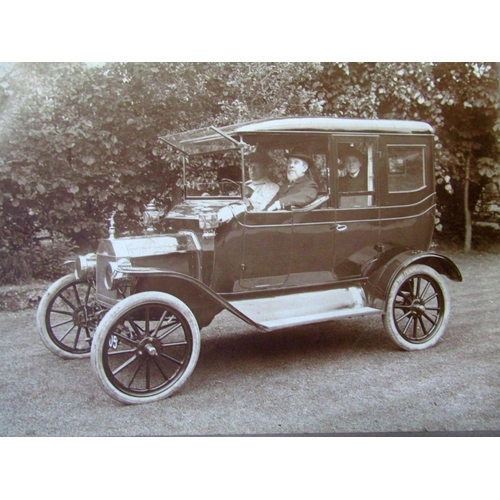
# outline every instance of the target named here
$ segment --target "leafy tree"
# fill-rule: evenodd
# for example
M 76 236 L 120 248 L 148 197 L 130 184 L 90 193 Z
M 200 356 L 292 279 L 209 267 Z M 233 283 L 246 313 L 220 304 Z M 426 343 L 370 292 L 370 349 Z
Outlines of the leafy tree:
M 211 67 L 212 75 L 210 86 L 220 104 L 220 112 L 216 118 L 218 123 L 223 124 L 234 123 L 263 118 L 295 115 L 320 114 L 322 109 L 312 87 L 312 83 L 318 78 L 322 70 L 322 66 L 317 63 L 221 63 Z
M 202 63 L 111 63 L 96 67 L 84 64 L 25 63 L 16 65 L 0 80 L 0 188 L 2 253 L 8 255 L 36 245 L 36 233 L 42 230 L 71 239 L 84 250 L 95 248 L 96 240 L 105 235 L 109 216 L 116 212 L 117 226 L 124 230 L 138 230 L 138 217 L 146 202 L 153 198 L 168 208 L 179 173 L 179 165 L 174 154 L 158 142 L 158 135 L 216 123 L 223 125 L 238 119 L 249 119 L 280 114 L 305 114 L 314 100 L 313 92 L 297 85 L 296 81 L 311 79 L 320 67 L 314 64 Z
M 454 199 L 452 205 L 461 205 L 463 216 L 458 218 L 464 228 L 464 251 L 470 251 L 472 241 L 472 213 L 481 193 L 489 184 L 500 186 L 500 134 L 498 65 L 494 63 L 437 63 L 434 68 L 437 98 L 441 100 L 442 114 L 443 119 L 439 128 L 439 135 L 446 155 L 443 156 L 444 167 L 451 178 L 457 194 L 462 200 Z M 452 218 L 457 219 L 455 211 Z

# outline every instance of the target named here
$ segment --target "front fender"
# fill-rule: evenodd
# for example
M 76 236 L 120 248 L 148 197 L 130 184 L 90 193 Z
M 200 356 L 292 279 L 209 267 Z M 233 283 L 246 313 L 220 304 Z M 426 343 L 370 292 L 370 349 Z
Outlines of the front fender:
M 147 291 L 157 291 L 167 293 L 176 297 L 182 301 L 191 309 L 197 320 L 200 328 L 208 326 L 215 316 L 224 309 L 229 311 L 247 323 L 259 329 L 263 328 L 245 315 L 239 311 L 227 301 L 198 279 L 187 275 L 171 271 L 149 268 L 151 269 L 128 269 L 129 276 L 133 276 L 138 279 L 133 293 L 139 293 Z
M 394 257 L 383 266 L 373 273 L 368 279 L 367 285 L 368 293 L 372 307 L 383 310 L 385 307 L 389 291 L 394 281 L 401 271 L 414 264 L 423 264 L 432 268 L 436 271 L 454 281 L 461 282 L 463 278 L 460 271 L 454 262 L 449 258 L 443 255 L 431 252 L 406 251 Z

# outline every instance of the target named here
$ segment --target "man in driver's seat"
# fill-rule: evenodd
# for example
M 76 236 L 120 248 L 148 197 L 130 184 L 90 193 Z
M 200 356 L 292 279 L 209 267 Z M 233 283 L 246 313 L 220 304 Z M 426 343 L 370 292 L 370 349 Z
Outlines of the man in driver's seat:
M 288 183 L 280 187 L 279 191 L 267 208 L 268 211 L 282 210 L 289 209 L 293 206 L 296 207 L 302 207 L 307 205 L 316 199 L 318 191 L 318 185 L 306 174 L 313 162 L 312 158 L 305 150 L 298 148 L 294 148 L 291 152 L 286 154 L 288 160 L 287 175 Z

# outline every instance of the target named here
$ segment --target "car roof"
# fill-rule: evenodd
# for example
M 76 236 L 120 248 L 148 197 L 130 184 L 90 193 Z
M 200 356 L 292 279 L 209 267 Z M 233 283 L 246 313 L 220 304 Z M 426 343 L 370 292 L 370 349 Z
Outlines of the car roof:
M 241 136 L 248 135 L 272 133 L 347 133 L 412 134 L 433 134 L 433 129 L 428 123 L 416 121 L 381 119 L 338 118 L 330 117 L 286 117 L 282 118 L 266 119 L 220 127 L 214 126 L 163 136 L 159 138 L 187 155 L 194 155 L 203 153 L 238 149 L 246 143 L 241 141 Z
M 363 132 L 367 133 L 371 132 L 384 133 L 433 133 L 433 129 L 428 123 L 417 121 L 378 119 L 343 118 L 327 117 L 293 117 L 291 118 L 281 118 L 265 120 L 261 120 L 242 124 L 235 129 L 233 129 L 233 133 L 266 132 L 293 132 L 297 131 L 326 132 Z M 224 132 L 224 126 L 220 129 Z

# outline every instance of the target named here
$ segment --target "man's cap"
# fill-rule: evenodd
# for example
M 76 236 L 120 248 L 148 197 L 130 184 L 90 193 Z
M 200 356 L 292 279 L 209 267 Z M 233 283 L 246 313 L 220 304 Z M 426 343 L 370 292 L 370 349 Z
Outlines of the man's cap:
M 357 150 L 357 149 L 353 147 L 350 147 L 346 148 L 340 149 L 339 153 L 341 153 L 339 155 L 342 159 L 351 156 L 358 158 L 358 160 L 363 161 L 364 159 L 364 155 Z

